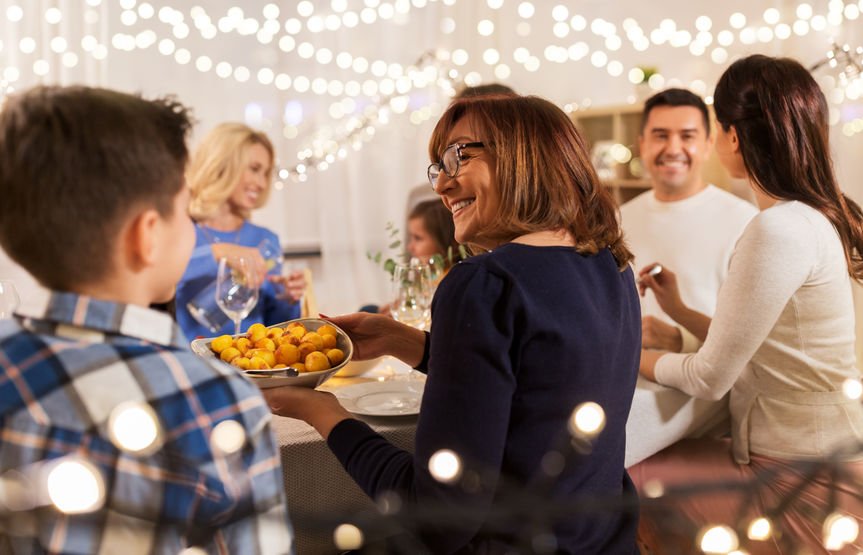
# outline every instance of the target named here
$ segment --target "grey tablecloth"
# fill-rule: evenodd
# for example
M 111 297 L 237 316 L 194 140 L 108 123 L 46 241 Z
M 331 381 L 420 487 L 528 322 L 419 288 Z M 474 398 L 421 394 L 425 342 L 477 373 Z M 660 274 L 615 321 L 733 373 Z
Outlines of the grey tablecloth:
M 298 555 L 338 553 L 333 540 L 333 530 L 337 524 L 347 521 L 351 515 L 364 511 L 374 510 L 374 504 L 348 475 L 317 432 L 303 421 L 274 416 L 273 429 L 281 451 L 285 486 L 289 511 L 296 535 L 296 546 Z M 395 445 L 413 452 L 417 417 L 413 416 L 360 417 Z M 332 390 L 343 384 L 355 383 L 363 379 L 333 379 L 322 388 Z

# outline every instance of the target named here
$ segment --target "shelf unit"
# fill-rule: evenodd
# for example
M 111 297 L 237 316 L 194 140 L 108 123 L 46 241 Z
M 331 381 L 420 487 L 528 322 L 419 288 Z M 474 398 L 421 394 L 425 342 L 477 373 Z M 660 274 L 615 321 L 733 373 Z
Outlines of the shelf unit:
M 632 158 L 629 163 L 614 163 L 610 169 L 611 176 L 601 177 L 603 184 L 611 189 L 616 201 L 621 204 L 651 188 L 649 179 L 639 171 L 640 163 L 638 140 L 641 128 L 642 103 L 586 109 L 573 112 L 571 117 L 586 138 L 593 156 L 595 146 L 602 141 L 623 145 L 630 150 Z M 713 151 L 703 167 L 704 178 L 707 182 L 732 191 L 732 183 Z M 715 130 L 715 121 L 711 111 L 711 127 Z

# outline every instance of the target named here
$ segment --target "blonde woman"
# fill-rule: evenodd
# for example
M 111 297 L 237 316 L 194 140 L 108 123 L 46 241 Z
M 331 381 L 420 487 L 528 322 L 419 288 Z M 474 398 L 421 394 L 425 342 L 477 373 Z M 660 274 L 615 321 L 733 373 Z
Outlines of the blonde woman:
M 186 304 L 216 279 L 218 259 L 241 256 L 253 260 L 261 275 L 265 274 L 267 264 L 259 248 L 263 241 L 269 242 L 276 254 L 280 248 L 277 235 L 268 229 L 252 224 L 249 220 L 252 211 L 263 206 L 269 197 L 274 158 L 273 145 L 266 135 L 240 123 L 222 123 L 206 135 L 191 159 L 186 176 L 191 195 L 189 211 L 196 228 L 196 246 L 176 293 L 176 319 L 188 339 L 233 332 L 228 319 L 221 329 L 214 331 L 194 319 Z M 281 266 L 278 262 L 267 271 L 267 279 L 263 282 L 258 303 L 242 324 L 242 330 L 256 322 L 271 324 L 299 317 L 300 311 L 299 300 L 305 288 L 305 281 L 300 271 L 285 277 L 281 276 Z

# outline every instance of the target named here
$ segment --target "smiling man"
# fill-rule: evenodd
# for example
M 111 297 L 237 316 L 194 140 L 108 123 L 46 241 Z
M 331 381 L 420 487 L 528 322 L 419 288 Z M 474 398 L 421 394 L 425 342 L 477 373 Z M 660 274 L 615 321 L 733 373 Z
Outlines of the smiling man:
M 645 104 L 639 141 L 640 155 L 653 187 L 621 207 L 621 222 L 638 271 L 651 263 L 660 263 L 677 274 L 681 296 L 687 304 L 708 315 L 714 314 L 718 291 L 727 274 L 728 264 L 738 237 L 757 210 L 753 205 L 705 181 L 701 173 L 713 145 L 709 112 L 701 98 L 684 89 L 668 89 L 649 98 Z M 627 466 L 683 437 L 695 435 L 721 421 L 727 412 L 725 402 L 696 401 L 683 410 L 668 410 L 656 415 L 659 420 L 655 422 L 645 415 L 631 416 L 628 426 Z M 690 353 L 700 345 L 693 335 L 676 325 L 661 309 L 649 291 L 642 299 L 643 347 Z M 687 400 L 681 392 L 676 399 L 671 391 L 664 398 L 677 409 L 685 405 Z M 644 441 L 645 437 L 655 438 L 656 443 Z M 637 445 L 629 440 L 640 437 Z

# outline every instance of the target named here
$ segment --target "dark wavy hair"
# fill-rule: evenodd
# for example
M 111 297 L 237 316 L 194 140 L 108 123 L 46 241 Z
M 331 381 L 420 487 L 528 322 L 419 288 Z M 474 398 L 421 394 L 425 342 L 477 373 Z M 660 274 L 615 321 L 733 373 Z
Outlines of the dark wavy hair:
M 450 130 L 463 118 L 468 118 L 481 137 L 494 159 L 497 182 L 500 192 L 500 211 L 494 225 L 482 231 L 483 237 L 505 242 L 527 233 L 551 230 L 566 230 L 573 236 L 578 253 L 592 255 L 605 248 L 610 249 L 621 269 L 625 269 L 632 256 L 624 242 L 622 231 L 618 224 L 616 205 L 608 190 L 602 186 L 591 163 L 585 141 L 568 116 L 551 102 L 534 96 L 488 95 L 454 101 L 435 126 L 429 146 L 430 159 L 437 162 L 443 153 Z
M 449 257 L 450 253 L 454 260 L 459 260 L 459 245 L 455 238 L 455 229 L 452 214 L 439 199 L 419 202 L 410 212 L 407 219 L 411 220 L 416 218 L 421 219 L 423 226 L 435 242 L 438 248 L 437 252 L 444 257 L 444 265 L 448 267 L 451 261 Z
M 733 126 L 737 133 L 745 169 L 759 189 L 772 198 L 800 201 L 820 211 L 831 221 L 841 238 L 850 275 L 863 282 L 863 214 L 857 204 L 842 193 L 835 178 L 829 148 L 828 109 L 825 97 L 810 73 L 797 61 L 787 58 L 774 58 L 761 55 L 753 55 L 734 62 L 721 76 L 714 95 L 714 108 L 718 122 L 726 132 Z

